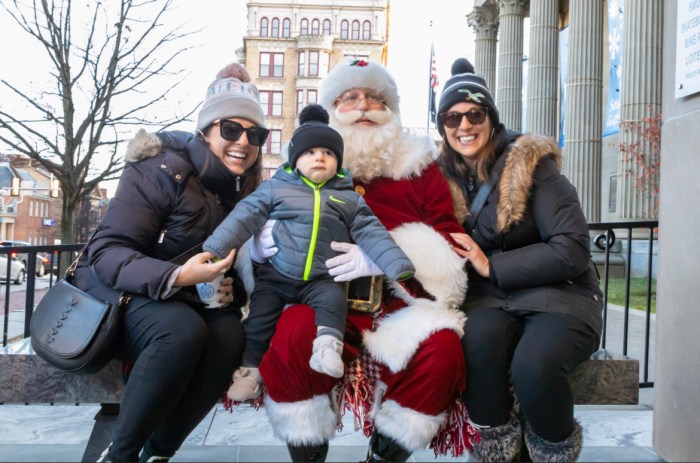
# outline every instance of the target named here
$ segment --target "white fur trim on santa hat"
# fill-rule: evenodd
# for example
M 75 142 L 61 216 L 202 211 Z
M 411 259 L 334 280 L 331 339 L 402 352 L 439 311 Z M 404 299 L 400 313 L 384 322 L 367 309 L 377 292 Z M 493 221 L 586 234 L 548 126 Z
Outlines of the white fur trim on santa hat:
M 395 80 L 383 65 L 365 60 L 349 60 L 337 64 L 322 81 L 319 98 L 319 103 L 330 113 L 334 108 L 334 102 L 346 91 L 353 88 L 369 88 L 380 94 L 385 99 L 385 104 L 395 114 L 400 114 L 398 89 Z
M 436 416 L 427 415 L 405 407 L 392 400 L 386 400 L 381 405 L 375 416 L 375 426 L 378 431 L 400 443 L 403 447 L 412 452 L 425 448 L 437 433 L 446 416 L 444 412 Z
M 304 445 L 319 445 L 334 437 L 338 421 L 338 415 L 334 410 L 328 395 L 316 396 L 310 399 L 296 402 L 275 402 L 268 395 L 265 399 L 265 407 L 275 436 L 286 443 L 297 446 Z
M 463 302 L 467 287 L 467 275 L 464 269 L 465 259 L 459 256 L 452 248 L 449 242 L 431 227 L 423 223 L 415 222 L 401 225 L 390 232 L 393 238 L 415 266 L 416 270 L 414 277 L 418 280 L 426 291 L 445 307 L 450 308 L 457 307 Z
M 386 365 L 394 374 L 404 369 L 417 350 L 418 346 L 432 334 L 444 329 L 452 330 L 460 337 L 464 335 L 463 327 L 466 319 L 464 313 L 458 310 L 444 308 L 440 303 L 426 299 L 420 298 L 408 306 L 379 319 L 375 331 L 364 331 L 363 336 L 363 344 L 371 356 L 377 361 Z

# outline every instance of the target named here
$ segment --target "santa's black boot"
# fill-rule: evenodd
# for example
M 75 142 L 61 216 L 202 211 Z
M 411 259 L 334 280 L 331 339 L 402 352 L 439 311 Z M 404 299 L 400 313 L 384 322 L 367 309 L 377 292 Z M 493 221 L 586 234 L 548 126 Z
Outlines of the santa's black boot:
M 412 453 L 395 440 L 376 431 L 375 431 L 370 440 L 370 448 L 366 460 L 362 463 L 377 462 L 406 462 Z
M 287 444 L 287 446 L 291 459 L 293 463 L 316 463 L 325 462 L 329 447 L 328 442 L 316 445 L 295 445 Z
M 544 439 L 533 432 L 529 425 L 526 428 L 525 437 L 532 461 L 537 462 L 572 462 L 576 461 L 581 451 L 583 442 L 583 434 L 582 429 L 578 421 L 574 420 L 574 427 L 572 432 L 567 438 L 560 442 L 552 442 Z

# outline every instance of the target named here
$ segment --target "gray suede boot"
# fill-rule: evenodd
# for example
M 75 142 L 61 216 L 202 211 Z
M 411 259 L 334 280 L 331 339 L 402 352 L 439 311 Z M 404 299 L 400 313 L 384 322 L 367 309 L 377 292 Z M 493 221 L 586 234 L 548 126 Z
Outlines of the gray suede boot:
M 522 439 L 522 432 L 520 420 L 514 415 L 509 422 L 503 425 L 490 427 L 482 427 L 476 426 L 480 439 L 473 447 L 469 461 L 490 462 L 509 462 L 514 461 L 520 450 Z
M 571 462 L 576 461 L 581 451 L 583 440 L 583 434 L 582 429 L 578 421 L 574 420 L 574 428 L 571 434 L 564 440 L 560 442 L 554 442 L 548 441 L 534 434 L 529 425 L 526 428 L 525 437 L 528 449 L 533 462 Z

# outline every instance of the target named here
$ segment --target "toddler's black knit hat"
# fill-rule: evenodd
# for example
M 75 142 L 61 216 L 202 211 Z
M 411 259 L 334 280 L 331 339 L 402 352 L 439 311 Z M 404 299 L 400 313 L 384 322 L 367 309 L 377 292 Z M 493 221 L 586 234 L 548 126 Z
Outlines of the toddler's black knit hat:
M 338 172 L 341 168 L 343 159 L 344 144 L 341 135 L 335 130 L 328 125 L 329 120 L 329 116 L 326 110 L 321 106 L 317 104 L 310 104 L 303 109 L 299 115 L 299 126 L 295 131 L 290 141 L 288 148 L 288 161 L 292 169 L 296 168 L 296 164 L 299 157 L 305 152 L 311 148 L 316 147 L 322 147 L 330 149 L 335 154 L 338 165 Z

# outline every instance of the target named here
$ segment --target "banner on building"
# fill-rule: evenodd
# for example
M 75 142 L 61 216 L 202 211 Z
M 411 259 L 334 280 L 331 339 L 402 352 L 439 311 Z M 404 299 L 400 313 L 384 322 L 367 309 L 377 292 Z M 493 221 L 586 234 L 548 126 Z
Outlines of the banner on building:
M 561 114 L 561 126 L 559 143 L 562 148 L 564 144 L 565 123 L 566 79 L 567 81 L 568 60 L 568 50 L 569 28 L 568 26 L 559 31 L 559 60 L 560 64 L 559 68 L 560 72 L 560 92 Z
M 608 13 L 608 49 L 610 65 L 610 71 L 608 93 L 606 116 L 603 129 L 603 137 L 611 135 L 619 132 L 621 96 L 620 87 L 622 67 L 623 21 L 624 17 L 623 12 L 624 0 L 607 1 Z

